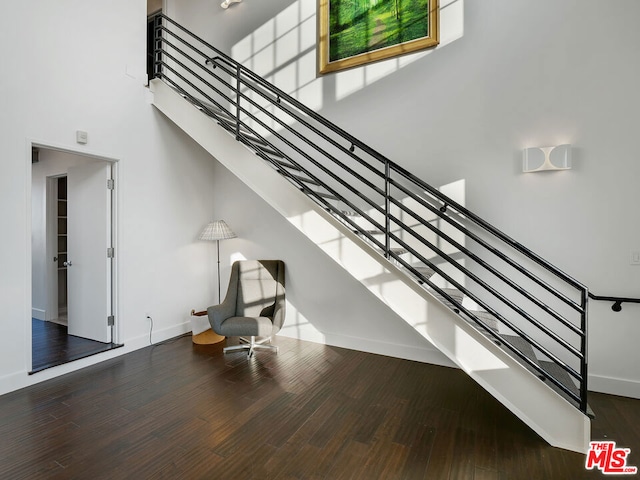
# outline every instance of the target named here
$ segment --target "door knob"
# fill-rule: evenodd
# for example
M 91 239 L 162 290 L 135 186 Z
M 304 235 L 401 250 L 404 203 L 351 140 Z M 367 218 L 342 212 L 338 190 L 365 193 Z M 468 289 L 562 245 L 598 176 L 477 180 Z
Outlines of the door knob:
M 72 262 L 70 261 L 64 261 L 63 264 L 65 267 L 69 267 L 72 266 Z

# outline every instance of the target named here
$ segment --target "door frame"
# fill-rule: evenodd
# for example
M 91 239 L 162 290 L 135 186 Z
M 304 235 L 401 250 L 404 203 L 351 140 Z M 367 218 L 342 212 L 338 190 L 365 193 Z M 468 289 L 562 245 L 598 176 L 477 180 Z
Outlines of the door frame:
M 31 211 L 32 195 L 32 149 L 37 148 L 71 154 L 108 162 L 111 166 L 111 171 L 114 187 L 111 197 L 111 242 L 115 252 L 115 256 L 112 260 L 111 289 L 111 311 L 114 318 L 114 324 L 112 328 L 112 344 L 123 345 L 123 340 L 119 300 L 120 296 L 119 282 L 120 222 L 120 215 L 119 206 L 121 202 L 119 185 L 120 159 L 105 153 L 93 151 L 86 149 L 78 149 L 65 145 L 55 144 L 34 139 L 27 139 L 26 146 L 26 153 L 27 183 L 26 188 L 28 220 L 26 224 L 26 240 L 28 247 L 27 292 L 25 311 L 26 326 L 25 331 L 27 348 L 26 357 L 27 372 L 32 372 L 32 328 L 31 324 L 32 300 L 32 262 L 33 254 L 31 241 L 32 235 L 32 215 Z

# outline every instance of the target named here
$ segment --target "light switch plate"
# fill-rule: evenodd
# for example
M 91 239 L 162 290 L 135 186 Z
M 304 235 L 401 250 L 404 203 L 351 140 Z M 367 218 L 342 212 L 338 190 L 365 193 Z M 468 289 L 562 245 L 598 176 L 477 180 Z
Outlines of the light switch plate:
M 88 139 L 88 135 L 86 131 L 76 131 L 76 139 L 77 143 L 82 144 L 87 144 Z

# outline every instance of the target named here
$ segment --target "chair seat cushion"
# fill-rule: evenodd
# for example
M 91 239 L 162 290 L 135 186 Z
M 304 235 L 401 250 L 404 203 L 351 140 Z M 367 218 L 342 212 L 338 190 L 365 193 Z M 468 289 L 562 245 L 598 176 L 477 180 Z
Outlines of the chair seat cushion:
M 273 333 L 273 325 L 271 319 L 267 317 L 231 317 L 222 322 L 219 334 L 226 336 L 256 336 L 260 337 L 265 336 L 271 336 Z

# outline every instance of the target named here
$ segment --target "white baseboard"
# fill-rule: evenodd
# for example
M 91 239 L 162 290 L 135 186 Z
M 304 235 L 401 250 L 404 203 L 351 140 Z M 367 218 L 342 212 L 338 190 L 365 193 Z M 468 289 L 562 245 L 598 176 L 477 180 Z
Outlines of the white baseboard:
M 150 346 L 148 333 L 133 338 L 127 339 L 122 347 L 117 348 L 58 366 L 46 369 L 31 375 L 26 370 L 10 374 L 0 378 L 0 395 L 24 388 L 44 381 L 94 365 L 107 360 L 121 356 L 146 347 Z M 182 323 L 165 328 L 153 331 L 152 342 L 157 344 L 169 339 L 175 337 L 191 332 L 190 323 L 187 321 Z
M 46 316 L 46 310 L 34 308 L 32 308 L 32 318 L 45 321 L 47 319 Z
M 398 358 L 454 368 L 459 368 L 443 354 L 434 347 L 425 346 L 424 348 L 390 343 L 367 339 L 342 335 L 332 334 L 323 334 L 323 341 L 316 335 L 305 338 L 308 336 L 303 334 L 294 336 L 281 331 L 279 335 L 292 338 L 343 348 Z
M 281 336 L 333 346 L 399 358 L 454 368 L 459 368 L 434 347 L 430 348 L 422 348 L 388 343 L 372 340 L 333 334 L 317 335 L 293 335 L 280 331 Z M 589 375 L 589 391 L 640 399 L 640 381 L 593 375 Z
M 589 391 L 609 394 L 633 398 L 640 399 L 640 381 L 595 375 L 589 375 L 589 383 L 588 387 Z

